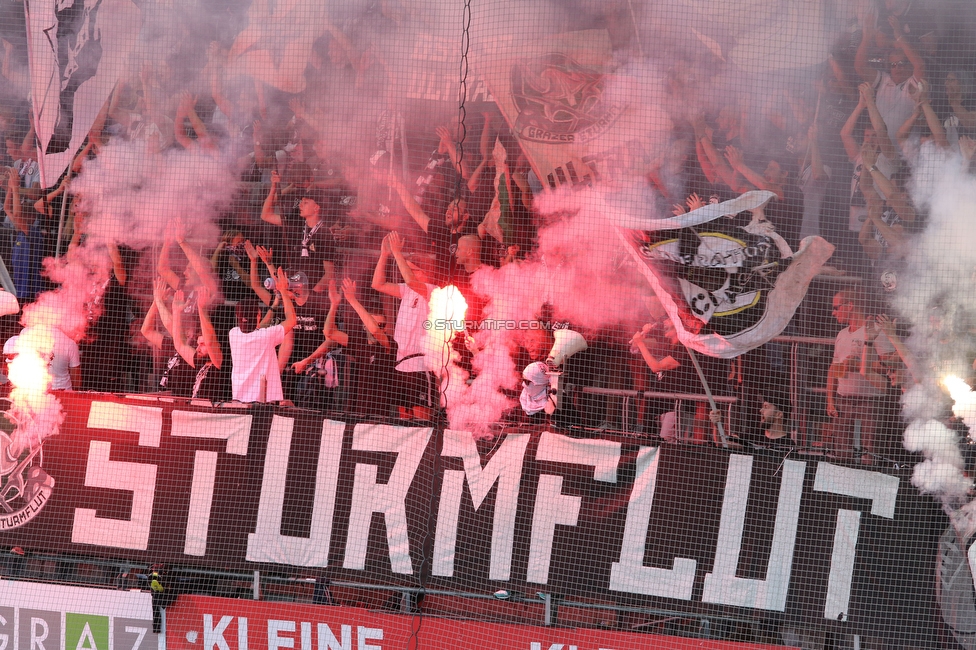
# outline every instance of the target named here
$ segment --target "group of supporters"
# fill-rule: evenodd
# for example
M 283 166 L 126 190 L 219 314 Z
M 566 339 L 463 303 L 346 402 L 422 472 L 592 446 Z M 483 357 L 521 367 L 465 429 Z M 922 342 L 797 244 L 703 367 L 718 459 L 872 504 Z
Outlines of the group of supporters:
M 288 93 L 256 83 L 253 89 L 225 88 L 221 71 L 227 54 L 218 42 L 211 45 L 206 72 L 188 88 L 174 89 L 174 76 L 164 60 L 121 83 L 92 128 L 85 146 L 53 191 L 40 188 L 32 112 L 27 102 L 2 107 L 4 216 L 15 235 L 8 265 L 20 302 L 27 304 L 50 284 L 41 272 L 41 259 L 85 244 L 87 214 L 70 197 L 71 180 L 116 139 L 144 143 L 146 155 L 162 157 L 173 151 L 231 152 L 240 183 L 233 209 L 215 219 L 223 231 L 217 246 L 192 239 L 188 224 L 170 223 L 154 245 L 142 250 L 107 244 L 114 269 L 90 315 L 91 324 L 66 366 L 80 368 L 70 383 L 76 389 L 122 392 L 157 390 L 219 402 L 289 401 L 299 407 L 429 422 L 444 405 L 436 365 L 424 347 L 430 292 L 451 283 L 465 295 L 472 321 L 492 298 L 474 292 L 470 279 L 482 266 L 501 267 L 532 257 L 543 220 L 532 201 L 544 188 L 498 110 L 466 117 L 464 152 L 458 150 L 459 123 L 408 126 L 400 113 L 387 109 L 377 119 L 376 150 L 366 157 L 340 149 L 315 104 L 332 75 L 345 75 L 355 49 L 334 34 L 314 46 L 303 93 Z M 845 457 L 860 449 L 865 463 L 879 450 L 872 437 L 894 439 L 877 399 L 904 384 L 905 362 L 898 343 L 908 332 L 887 318 L 874 324 L 865 314 L 884 313 L 916 234 L 924 227 L 927 206 L 914 204 L 910 190 L 932 185 L 930 162 L 958 156 L 968 163 L 976 149 L 976 81 L 973 62 L 956 55 L 933 16 L 910 2 L 890 1 L 838 40 L 829 61 L 815 76 L 800 74 L 782 97 L 728 97 L 719 110 L 674 116 L 670 159 L 651 164 L 643 177 L 675 214 L 761 188 L 776 195 L 763 211 L 770 232 L 795 252 L 804 236 L 821 235 L 837 247 L 829 273 L 863 279 L 858 290 L 834 296 L 835 319 L 844 327 L 827 379 L 825 444 Z M 628 325 L 585 333 L 591 349 L 577 364 L 582 382 L 608 387 L 700 394 L 701 385 L 669 322 L 642 305 Z M 742 440 L 760 442 L 789 438 L 791 415 L 779 366 L 763 348 L 735 361 L 704 364 L 716 392 L 735 395 L 739 406 L 724 425 Z M 676 440 L 711 438 L 710 426 L 726 416 L 641 398 L 631 429 Z M 553 339 L 541 328 L 512 337 L 517 368 L 545 359 Z M 703 84 L 692 62 L 671 67 L 664 88 L 675 98 Z M 614 418 L 609 407 L 580 399 L 572 405 L 586 423 L 598 425 Z M 828 313 L 805 310 L 798 316 L 831 330 Z M 407 150 L 434 149 L 425 160 L 411 159 Z M 346 57 L 329 56 L 337 42 L 347 50 Z M 465 341 L 456 343 L 464 364 Z

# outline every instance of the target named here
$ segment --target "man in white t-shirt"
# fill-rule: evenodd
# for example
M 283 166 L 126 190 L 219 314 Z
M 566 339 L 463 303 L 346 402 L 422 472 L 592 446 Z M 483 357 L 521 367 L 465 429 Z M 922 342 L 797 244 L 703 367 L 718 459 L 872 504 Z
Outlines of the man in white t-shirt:
M 407 261 L 403 254 L 403 241 L 397 232 L 392 232 L 384 239 L 372 282 L 372 289 L 401 300 L 395 324 L 394 339 L 397 345 L 397 379 L 396 394 L 401 419 L 430 420 L 434 410 L 440 403 L 439 389 L 435 377 L 429 372 L 423 346 L 431 292 L 435 287 L 427 282 L 427 274 L 418 264 Z M 403 277 L 404 283 L 388 282 L 386 276 L 387 262 L 392 255 Z
M 873 464 L 874 442 L 878 419 L 877 408 L 885 390 L 869 379 L 879 373 L 880 368 L 864 368 L 865 359 L 864 346 L 873 344 L 866 332 L 867 320 L 864 313 L 863 301 L 854 291 L 840 291 L 833 297 L 833 315 L 840 324 L 845 326 L 836 336 L 833 360 L 828 372 L 827 385 L 827 413 L 832 419 L 825 428 L 826 445 L 834 457 L 844 460 L 850 460 L 854 447 L 855 430 L 859 422 L 861 458 L 862 464 Z
M 81 365 L 80 352 L 77 343 L 56 327 L 34 327 L 24 328 L 18 336 L 11 339 L 15 341 L 10 352 L 16 356 L 27 350 L 33 350 L 48 359 L 48 370 L 51 377 L 50 390 L 70 390 L 81 385 Z M 8 352 L 5 344 L 4 354 Z
M 887 133 L 893 145 L 897 150 L 896 136 L 899 129 L 913 112 L 916 103 L 909 93 L 921 80 L 925 79 L 925 68 L 924 59 L 916 52 L 903 35 L 897 34 L 894 43 L 894 47 L 888 50 L 884 59 L 886 71 L 878 71 L 869 63 L 869 50 L 877 41 L 878 29 L 866 25 L 855 58 L 855 68 L 858 75 L 874 89 L 877 107 L 887 127 Z
M 284 341 L 285 335 L 294 328 L 297 319 L 287 278 L 283 270 L 279 267 L 276 287 L 280 292 L 286 320 L 281 324 L 270 327 L 262 327 L 263 309 L 257 299 L 249 298 L 239 302 L 236 308 L 237 326 L 228 333 L 233 365 L 232 372 L 232 394 L 235 401 L 247 403 L 263 401 L 268 402 L 283 400 L 281 380 L 276 348 Z

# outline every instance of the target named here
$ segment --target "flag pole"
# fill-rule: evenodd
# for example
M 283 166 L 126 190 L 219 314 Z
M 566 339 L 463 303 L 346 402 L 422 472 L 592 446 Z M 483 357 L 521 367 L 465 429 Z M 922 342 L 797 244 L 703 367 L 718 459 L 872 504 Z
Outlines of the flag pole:
M 691 348 L 685 346 L 686 349 L 699 377 L 712 410 L 717 412 L 718 408 L 714 398 L 698 360 L 695 354 Z M 722 444 L 725 449 L 729 448 L 729 443 L 721 420 L 715 422 Z

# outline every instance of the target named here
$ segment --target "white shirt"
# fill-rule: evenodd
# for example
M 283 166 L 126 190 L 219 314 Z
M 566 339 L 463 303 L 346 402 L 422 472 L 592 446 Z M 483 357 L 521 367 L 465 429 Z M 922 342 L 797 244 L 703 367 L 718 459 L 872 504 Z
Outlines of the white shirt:
M 413 357 L 396 365 L 396 370 L 403 372 L 423 372 L 427 370 L 423 344 L 425 335 L 424 323 L 428 317 L 429 306 L 427 300 L 406 284 L 399 284 L 401 300 L 395 324 L 394 338 L 398 346 L 398 353 L 397 360 L 401 361 L 407 357 Z M 434 285 L 427 285 L 428 289 L 432 289 Z
M 836 335 L 834 350 L 833 364 L 843 363 L 852 357 L 860 362 L 865 339 L 865 330 L 864 326 L 852 332 L 847 326 Z M 877 388 L 869 382 L 858 372 L 847 371 L 844 375 L 838 379 L 836 391 L 838 395 L 848 397 L 877 397 L 882 395 L 884 391 Z M 882 334 L 877 338 L 882 338 Z
M 906 120 L 911 116 L 914 110 L 915 103 L 907 91 L 910 86 L 918 84 L 918 80 L 913 76 L 900 84 L 895 84 L 889 74 L 878 72 L 878 79 L 875 83 L 876 105 L 886 125 L 889 137 L 897 151 L 897 133 Z
M 260 397 L 261 377 L 266 377 L 266 385 L 265 402 L 278 401 L 283 399 L 283 395 L 276 351 L 276 347 L 284 341 L 285 331 L 282 325 L 257 330 L 246 334 L 235 326 L 228 334 L 232 357 L 232 394 L 234 400 L 247 403 L 259 401 Z
M 73 390 L 69 368 L 76 368 L 81 365 L 79 349 L 77 343 L 63 333 L 60 329 L 54 328 L 52 335 L 54 342 L 52 359 L 49 366 L 52 379 L 51 390 Z

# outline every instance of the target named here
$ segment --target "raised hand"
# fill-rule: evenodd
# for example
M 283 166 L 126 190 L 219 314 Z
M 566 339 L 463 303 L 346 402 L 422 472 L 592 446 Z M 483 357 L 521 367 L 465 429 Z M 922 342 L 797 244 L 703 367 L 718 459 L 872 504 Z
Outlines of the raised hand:
M 291 298 L 293 295 L 289 287 L 289 281 L 287 275 L 282 267 L 278 267 L 276 274 L 276 283 L 275 287 L 283 297 Z
M 687 197 L 686 201 L 689 211 L 693 211 L 700 208 L 705 206 L 705 202 L 696 194 L 698 193 L 694 193 L 688 197 Z
M 244 248 L 247 255 L 249 259 L 253 262 L 257 257 L 257 252 L 254 246 L 250 240 L 246 240 L 244 243 Z
M 328 294 L 330 301 L 331 305 L 337 306 L 341 301 L 341 296 L 337 288 L 336 283 L 334 278 L 329 280 L 328 287 Z
M 400 255 L 403 249 L 404 243 L 402 238 L 397 231 L 391 231 L 385 238 L 388 242 L 388 246 L 391 253 L 395 255 Z
M 345 297 L 347 301 L 351 302 L 356 299 L 356 293 L 357 287 L 356 282 L 347 277 L 343 279 L 342 286 L 342 290 Z
M 733 169 L 737 169 L 742 166 L 743 162 L 742 154 L 738 149 L 733 146 L 727 146 L 725 149 L 725 157 Z
M 182 290 L 179 290 L 174 293 L 172 302 L 173 310 L 176 311 L 182 311 L 186 305 L 185 295 Z
M 256 253 L 260 258 L 266 265 L 270 265 L 273 253 L 273 250 L 269 248 L 265 248 L 264 246 L 258 246 L 256 249 Z

